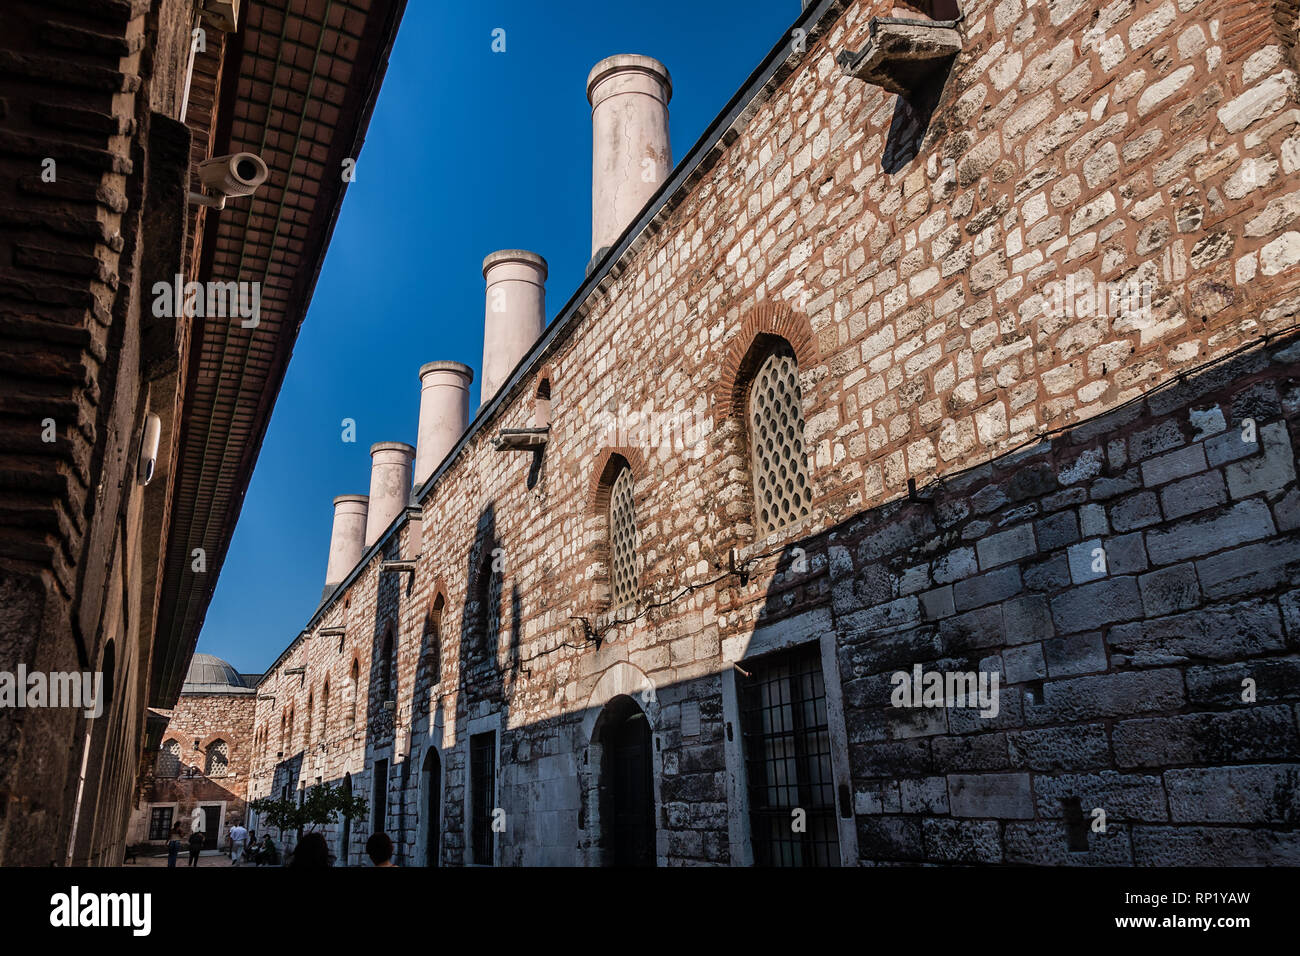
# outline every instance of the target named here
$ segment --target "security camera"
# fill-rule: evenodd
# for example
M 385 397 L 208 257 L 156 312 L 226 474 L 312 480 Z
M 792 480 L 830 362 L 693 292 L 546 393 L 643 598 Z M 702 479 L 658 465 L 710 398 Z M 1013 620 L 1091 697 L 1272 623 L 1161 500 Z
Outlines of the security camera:
M 248 152 L 240 152 L 233 154 L 211 158 L 200 163 L 198 169 L 200 180 L 204 188 L 216 197 L 195 193 L 189 193 L 190 201 L 218 209 L 224 208 L 226 197 L 240 197 L 253 194 L 259 186 L 267 180 L 269 171 L 264 161 L 258 155 Z
M 154 474 L 160 441 L 161 423 L 159 416 L 153 413 L 148 413 L 145 421 L 138 465 L 138 476 L 139 482 L 143 487 L 150 482 Z

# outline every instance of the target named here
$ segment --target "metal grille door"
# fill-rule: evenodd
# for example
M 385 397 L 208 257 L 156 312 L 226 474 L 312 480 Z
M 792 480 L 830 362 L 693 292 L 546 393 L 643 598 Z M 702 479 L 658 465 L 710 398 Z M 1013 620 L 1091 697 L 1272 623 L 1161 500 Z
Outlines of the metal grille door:
M 495 791 L 495 733 L 488 732 L 472 735 L 470 743 L 471 784 L 472 792 L 472 862 L 477 865 L 494 865 L 494 836 L 492 825 Z
M 840 864 L 824 683 L 820 663 L 820 648 L 816 645 L 761 660 L 748 678 L 741 678 L 742 724 L 755 864 L 762 866 L 836 866 Z

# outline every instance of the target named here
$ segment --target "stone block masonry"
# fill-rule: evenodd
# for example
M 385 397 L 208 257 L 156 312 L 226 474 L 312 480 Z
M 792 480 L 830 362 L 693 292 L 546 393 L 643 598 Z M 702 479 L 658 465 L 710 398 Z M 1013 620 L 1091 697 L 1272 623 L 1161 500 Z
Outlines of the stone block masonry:
M 897 586 L 918 567 L 938 570 L 950 546 L 978 522 L 1000 530 L 979 540 L 1016 540 L 1047 518 L 1100 507 L 1111 517 L 1124 506 L 1105 482 L 1126 477 L 1139 494 L 1183 474 L 1218 478 L 1187 487 L 1172 511 L 1158 505 L 1146 531 L 1087 541 L 1104 566 L 1085 584 L 1063 572 L 1074 548 L 1042 543 L 1018 555 L 1019 588 L 986 592 L 984 629 L 944 626 L 964 616 L 945 607 L 901 634 L 884 629 L 840 631 L 841 670 L 858 686 L 846 712 L 855 790 L 869 794 L 886 782 L 914 789 L 947 780 L 947 811 L 875 808 L 857 821 L 874 860 L 948 861 L 958 817 L 982 820 L 979 843 L 967 855 L 990 862 L 1094 865 L 1207 863 L 1204 846 L 1216 846 L 1219 865 L 1300 862 L 1295 826 L 1300 797 L 1300 740 L 1296 720 L 1300 686 L 1278 683 L 1300 646 L 1300 538 L 1287 521 L 1295 480 L 1300 345 L 1293 340 L 1261 351 L 1268 361 L 1246 356 L 1145 399 L 1136 416 L 1121 410 L 1098 417 L 1092 438 L 1073 430 L 1039 445 L 1016 465 L 997 462 L 937 483 L 914 502 L 900 503 L 848 522 L 834 533 L 835 546 L 853 556 L 893 528 L 933 514 L 931 534 L 886 554 L 871 553 L 830 586 L 833 593 L 849 590 L 854 580 L 882 571 Z M 887 687 L 892 672 L 916 661 L 928 669 L 998 669 L 1004 677 L 1002 693 L 1024 703 L 1010 722 L 970 719 L 954 707 L 903 761 L 889 759 L 887 743 L 855 729 L 893 711 L 870 686 Z M 1275 471 L 1276 480 L 1224 498 L 1225 470 Z M 1047 477 L 1034 496 L 1011 501 L 1007 490 L 1031 462 L 1044 466 Z M 1073 481 L 1077 461 L 1095 450 L 1116 463 L 1086 482 Z M 1070 801 L 1082 808 L 1087 849 L 1071 846 Z M 944 829 L 912 828 L 915 813 L 954 818 Z M 1215 436 L 1198 432 L 1194 423 L 1208 412 L 1223 424 Z M 1271 422 L 1242 416 L 1250 408 L 1271 408 L 1279 418 Z M 995 497 L 1007 504 L 977 516 L 973 502 Z M 881 648 L 901 644 L 909 660 L 884 658 Z M 969 566 L 952 589 L 985 577 Z M 1095 809 L 1105 812 L 1106 831 L 1092 830 Z M 1240 443 L 1230 454 L 1205 455 L 1210 441 L 1222 449 Z M 1114 543 L 1123 542 L 1126 565 L 1113 561 Z M 1171 409 L 1165 392 L 1179 394 L 1185 405 Z
M 329 597 L 263 681 L 256 722 L 274 738 L 289 711 L 300 729 L 255 757 L 255 796 L 323 778 L 381 797 L 404 863 L 612 863 L 616 836 L 608 820 L 609 755 L 648 752 L 655 861 L 664 866 L 752 863 L 778 823 L 755 809 L 753 681 L 781 662 L 821 674 L 828 784 L 791 798 L 813 803 L 820 849 L 841 863 L 1120 864 L 1300 863 L 1295 824 L 1300 593 L 1296 319 L 1300 256 L 1295 47 L 1280 6 L 1205 0 L 977 0 L 964 4 L 963 46 L 922 134 L 896 97 L 839 72 L 836 55 L 863 46 L 870 18 L 893 7 L 870 1 L 811 5 L 807 49 L 779 51 L 781 66 L 687 183 L 669 194 L 646 227 L 425 488 L 417 502 Z M 811 513 L 762 538 L 755 531 L 746 377 L 775 341 L 796 357 Z M 608 528 L 598 489 L 613 454 L 632 468 L 639 597 L 616 615 L 608 607 Z M 891 705 L 891 675 L 915 667 L 999 678 L 997 715 L 952 705 L 905 711 Z M 595 421 L 645 407 L 702 422 L 692 455 L 669 441 L 611 448 Z M 526 428 L 544 391 L 551 430 L 539 455 L 494 449 L 499 428 Z M 617 734 L 631 703 L 649 728 L 643 752 Z M 303 737 L 301 714 L 329 685 L 329 721 Z M 1113 285 L 1149 287 L 1150 304 L 1111 309 Z M 333 837 L 355 863 L 371 821 Z M 498 832 L 474 827 L 487 805 L 504 812 Z M 395 709 L 383 705 L 390 649 L 396 673 Z M 382 561 L 417 554 L 414 572 L 382 571 Z

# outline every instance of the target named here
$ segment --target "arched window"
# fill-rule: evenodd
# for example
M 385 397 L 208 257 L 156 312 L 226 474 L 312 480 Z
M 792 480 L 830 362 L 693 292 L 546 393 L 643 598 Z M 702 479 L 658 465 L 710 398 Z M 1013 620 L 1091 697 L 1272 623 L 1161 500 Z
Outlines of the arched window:
M 223 740 L 219 739 L 212 742 L 206 749 L 204 774 L 209 777 L 223 777 L 227 775 L 229 756 L 227 743 Z
M 426 617 L 422 645 L 423 653 L 422 668 L 424 681 L 428 687 L 441 681 L 441 625 L 446 602 L 444 594 L 439 593 Z
M 631 468 L 624 462 L 611 483 L 608 516 L 608 530 L 611 607 L 618 608 L 635 600 L 637 591 L 637 535 L 633 502 L 633 482 Z
M 158 754 L 156 769 L 156 776 L 171 778 L 178 777 L 180 772 L 180 755 L 181 747 L 179 741 L 172 739 L 164 742 Z
M 296 716 L 295 709 L 291 706 L 288 716 L 288 737 L 289 749 L 292 750 L 295 745 L 295 718 Z
M 323 685 L 322 694 L 322 706 L 321 733 L 322 739 L 328 739 L 329 723 L 330 686 L 327 679 Z
M 425 616 L 419 654 L 419 661 L 412 707 L 422 714 L 428 712 L 432 705 L 430 689 L 437 685 L 441 680 L 441 643 L 442 623 L 446 602 L 444 594 L 439 592 Z
M 796 356 L 790 346 L 783 342 L 767 355 L 758 366 L 750 386 L 746 414 L 751 446 L 754 496 L 754 520 L 757 536 L 761 538 L 810 514 L 811 492 L 804 449 L 804 426 Z
M 382 648 L 382 657 L 379 676 L 380 682 L 380 703 L 396 700 L 396 661 L 397 643 L 394 628 L 390 625 L 386 631 Z
M 498 561 L 500 549 L 492 548 L 485 551 L 480 570 L 477 589 L 479 620 L 478 632 L 481 640 L 481 648 L 490 653 L 496 652 L 500 629 L 500 609 L 503 591 L 503 574 Z
M 313 721 L 314 711 L 314 695 L 309 693 L 307 705 L 305 725 L 305 740 L 308 747 L 312 744 L 314 729 Z
M 359 671 L 359 666 L 358 661 L 354 660 L 351 667 L 349 679 L 349 726 L 355 726 L 356 720 L 358 689 Z
M 283 710 L 281 713 L 279 751 L 283 754 L 286 749 L 286 726 L 287 714 Z

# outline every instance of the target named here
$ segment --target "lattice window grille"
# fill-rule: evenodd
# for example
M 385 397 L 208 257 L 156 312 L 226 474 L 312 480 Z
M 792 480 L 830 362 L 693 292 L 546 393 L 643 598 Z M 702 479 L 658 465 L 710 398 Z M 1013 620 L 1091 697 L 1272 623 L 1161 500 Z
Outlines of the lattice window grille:
M 616 477 L 611 487 L 609 513 L 610 567 L 612 607 L 617 608 L 635 601 L 637 580 L 636 567 L 636 529 L 632 493 L 633 483 L 631 469 L 624 467 Z
M 497 651 L 500 635 L 500 611 L 503 594 L 503 573 L 493 568 L 493 559 L 489 555 L 483 571 L 486 576 L 483 603 L 481 610 L 483 625 L 482 630 L 484 650 L 491 654 Z
M 780 350 L 768 356 L 758 369 L 750 392 L 749 413 L 753 451 L 755 520 L 758 536 L 762 537 L 810 514 L 811 494 L 803 442 L 803 420 L 796 358 L 790 350 Z
M 205 775 L 212 777 L 223 777 L 227 774 L 228 762 L 228 744 L 224 741 L 218 740 L 208 747 L 206 760 Z
M 180 743 L 174 740 L 165 742 L 159 753 L 157 761 L 157 777 L 178 777 L 180 772 Z

